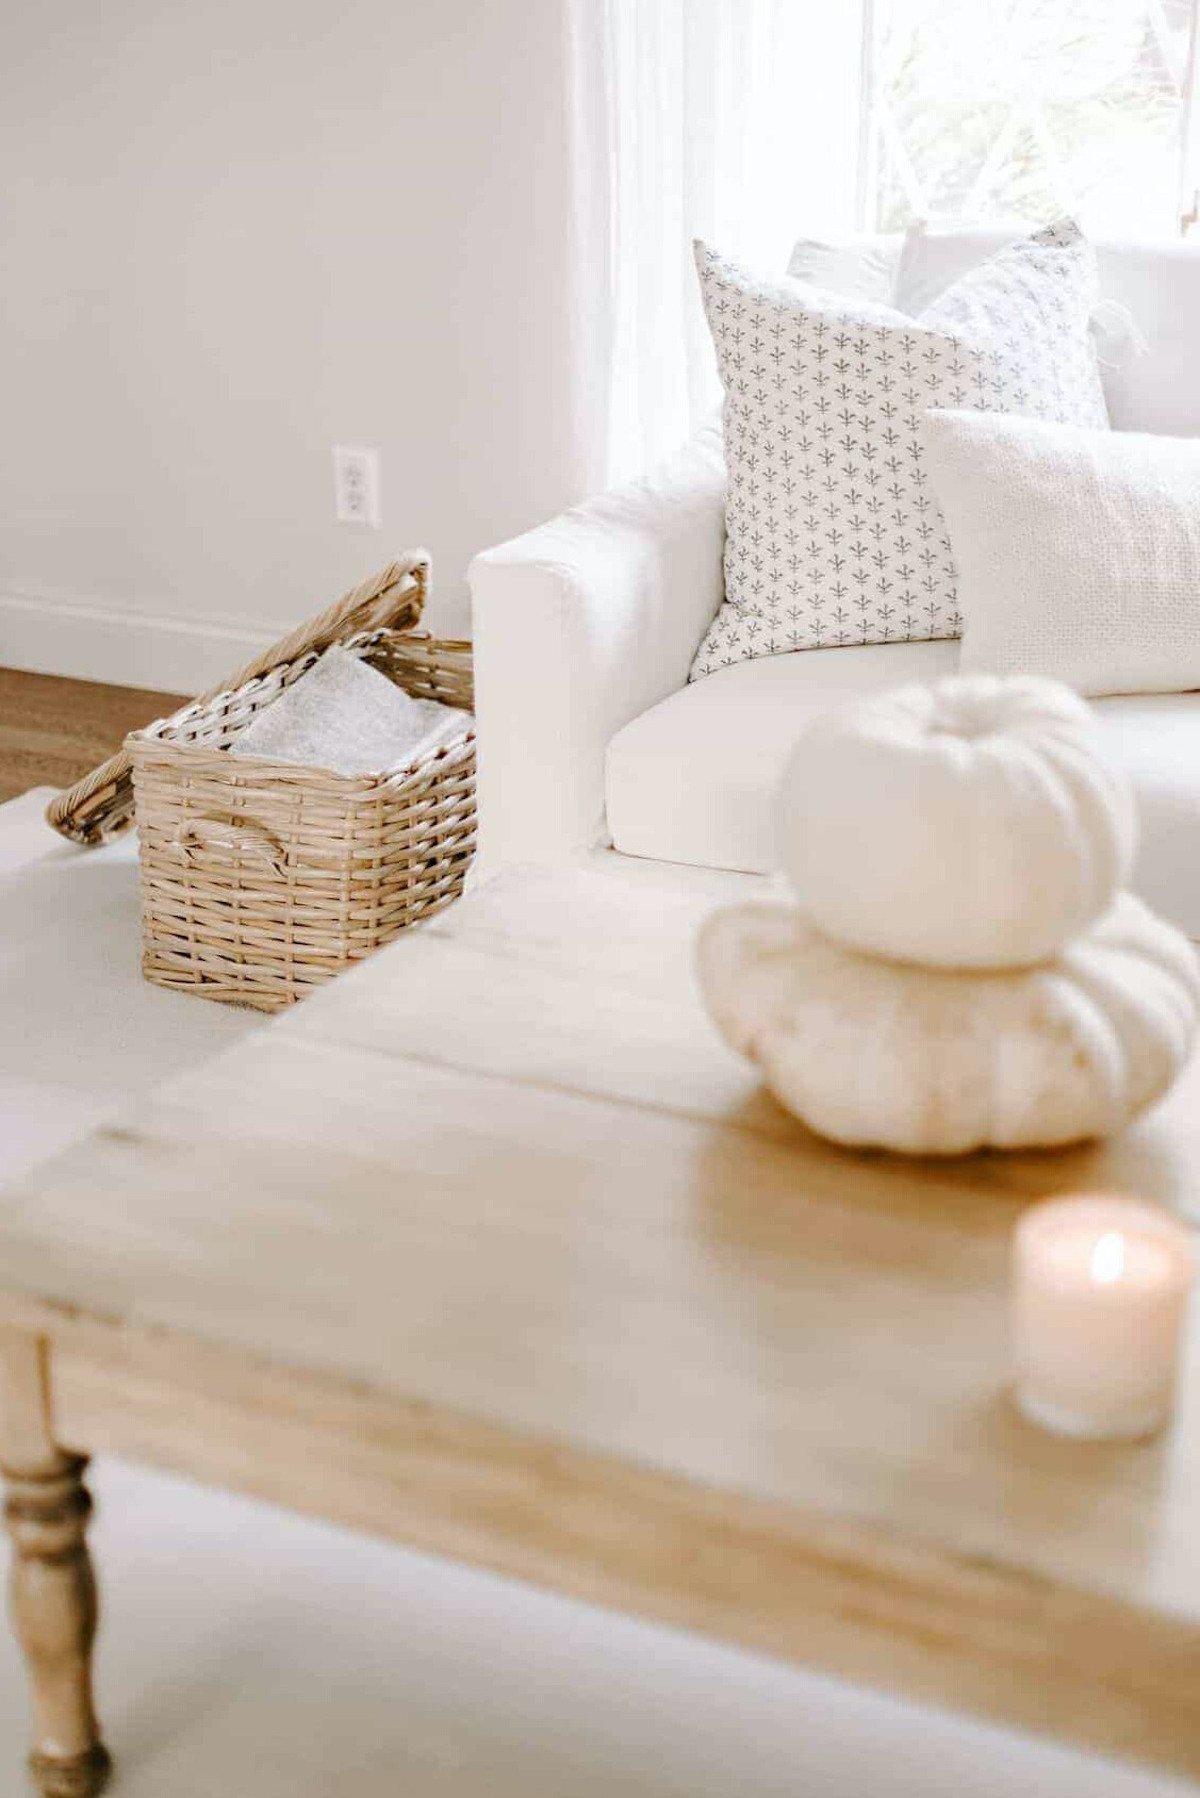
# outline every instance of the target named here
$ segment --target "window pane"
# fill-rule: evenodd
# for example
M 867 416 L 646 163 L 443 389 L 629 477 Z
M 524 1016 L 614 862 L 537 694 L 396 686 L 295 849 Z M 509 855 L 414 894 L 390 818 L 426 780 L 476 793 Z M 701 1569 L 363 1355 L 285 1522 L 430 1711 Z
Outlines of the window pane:
M 1183 102 L 1194 0 L 875 0 L 871 134 L 873 183 L 868 206 L 879 229 L 899 229 L 916 218 L 951 220 L 1017 215 L 1036 222 L 1070 211 L 1095 233 L 1177 230 Z

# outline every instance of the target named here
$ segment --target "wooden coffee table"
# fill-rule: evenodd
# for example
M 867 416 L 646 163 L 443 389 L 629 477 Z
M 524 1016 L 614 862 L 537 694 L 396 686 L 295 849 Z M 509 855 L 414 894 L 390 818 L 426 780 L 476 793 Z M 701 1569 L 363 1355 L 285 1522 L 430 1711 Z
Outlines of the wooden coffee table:
M 1200 1199 L 1200 1085 L 1192 1075 L 1157 1113 L 1107 1149 L 921 1164 L 841 1152 L 816 1141 L 772 1104 L 709 1030 L 690 985 L 690 933 L 715 896 L 741 885 L 613 864 L 598 871 L 510 874 L 27 1179 L 0 1199 L 0 1317 L 16 1616 L 35 1692 L 34 1771 L 44 1794 L 95 1793 L 108 1767 L 88 1696 L 94 1609 L 81 1449 L 114 1451 L 453 1557 L 833 1672 L 1195 1775 L 1200 1773 L 1200 1401 L 1195 1337 L 1176 1428 L 1154 1444 L 1091 1447 L 1054 1440 L 1018 1420 L 1006 1398 L 1005 1284 L 1008 1235 L 1028 1199 L 1104 1183 L 1187 1207 Z

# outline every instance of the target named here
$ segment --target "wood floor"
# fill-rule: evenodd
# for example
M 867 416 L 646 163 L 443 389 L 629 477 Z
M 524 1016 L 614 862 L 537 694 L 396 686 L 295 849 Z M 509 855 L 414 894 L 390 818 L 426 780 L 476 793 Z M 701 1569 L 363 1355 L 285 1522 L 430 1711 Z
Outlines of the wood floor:
M 36 785 L 67 786 L 114 751 L 130 731 L 176 709 L 182 701 L 180 696 L 28 673 L 0 668 L 0 804 Z

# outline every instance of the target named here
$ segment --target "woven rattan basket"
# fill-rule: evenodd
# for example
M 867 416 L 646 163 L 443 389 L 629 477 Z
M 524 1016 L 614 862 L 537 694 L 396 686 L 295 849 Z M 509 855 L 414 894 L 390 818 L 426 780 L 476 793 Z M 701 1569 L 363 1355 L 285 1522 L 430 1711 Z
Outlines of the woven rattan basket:
M 140 841 L 144 975 L 160 986 L 269 1011 L 286 1006 L 460 895 L 475 848 L 475 742 L 473 728 L 414 763 L 359 777 L 225 753 L 239 732 L 335 642 L 359 655 L 410 693 L 471 710 L 473 693 L 469 644 L 436 640 L 415 631 L 427 590 L 428 560 L 420 552 L 389 568 L 262 657 L 221 691 L 200 698 L 174 715 L 128 737 L 123 754 L 54 803 L 50 821 L 79 841 L 102 841 L 131 821 L 130 780 Z

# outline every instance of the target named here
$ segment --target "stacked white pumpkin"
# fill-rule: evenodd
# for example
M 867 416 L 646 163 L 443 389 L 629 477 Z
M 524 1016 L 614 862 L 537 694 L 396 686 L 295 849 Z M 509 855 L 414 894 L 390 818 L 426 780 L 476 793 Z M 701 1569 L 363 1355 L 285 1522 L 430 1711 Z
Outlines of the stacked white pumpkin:
M 709 918 L 700 935 L 699 968 L 704 999 L 726 1041 L 755 1062 L 778 1099 L 815 1130 L 841 1143 L 921 1153 L 1059 1145 L 1113 1133 L 1167 1090 L 1189 1056 L 1200 1009 L 1200 974 L 1192 943 L 1126 891 L 1135 845 L 1134 805 L 1127 781 L 1104 760 L 1088 706 L 1062 685 L 1038 679 L 958 678 L 894 691 L 813 722 L 796 745 L 780 788 L 779 859 L 796 902 L 736 905 Z

